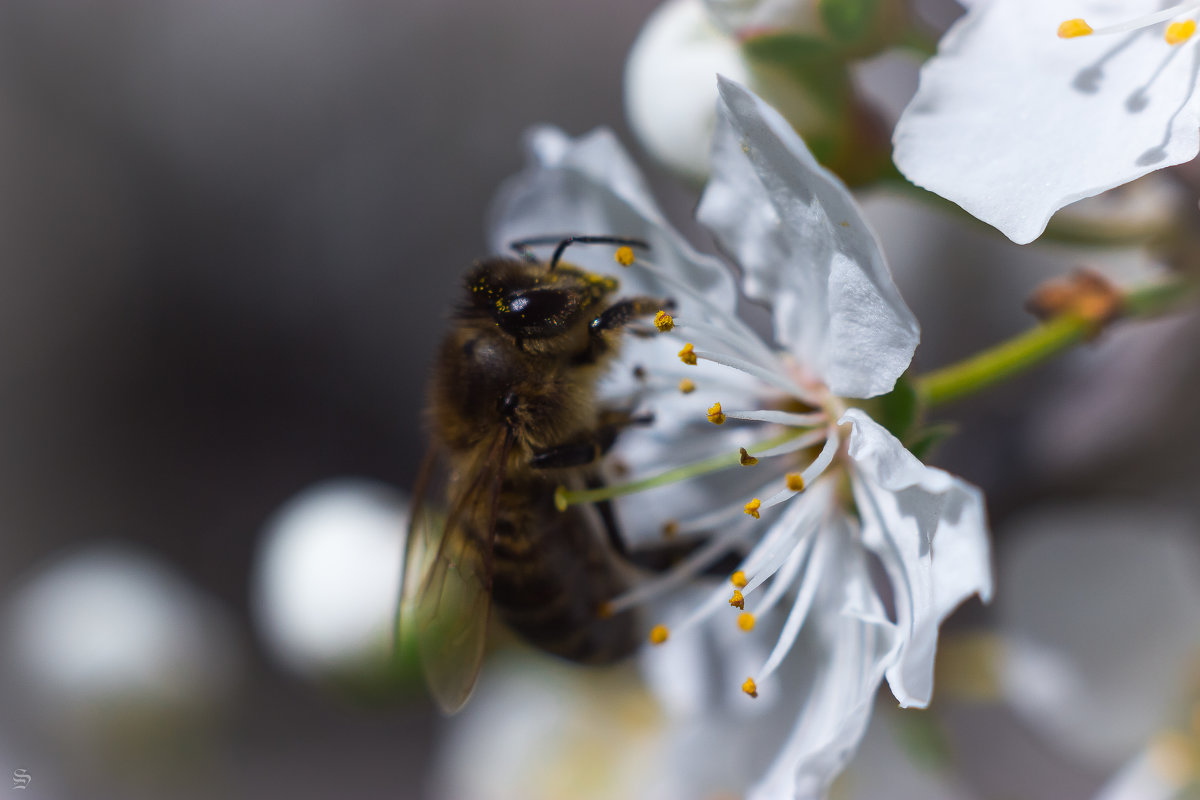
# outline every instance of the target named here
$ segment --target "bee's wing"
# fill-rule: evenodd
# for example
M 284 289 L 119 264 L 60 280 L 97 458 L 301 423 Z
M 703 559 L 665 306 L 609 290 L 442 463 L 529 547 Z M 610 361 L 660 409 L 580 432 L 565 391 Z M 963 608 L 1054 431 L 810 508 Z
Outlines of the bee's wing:
M 494 443 L 480 454 L 478 462 L 462 474 L 447 476 L 445 490 L 448 508 L 430 507 L 429 498 L 436 493 L 429 483 L 437 470 L 436 457 L 427 458 L 417 490 L 407 539 L 398 625 L 413 626 L 429 691 L 443 711 L 451 714 L 463 706 L 470 696 L 484 653 L 491 600 L 491 552 L 498 498 L 512 436 L 500 430 Z

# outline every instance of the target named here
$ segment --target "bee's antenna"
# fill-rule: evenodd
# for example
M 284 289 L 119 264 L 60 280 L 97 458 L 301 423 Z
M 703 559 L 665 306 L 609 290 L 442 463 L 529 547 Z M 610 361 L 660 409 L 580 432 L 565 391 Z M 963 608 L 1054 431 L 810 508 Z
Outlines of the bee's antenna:
M 559 262 L 565 249 L 572 244 L 609 244 L 633 247 L 641 249 L 649 249 L 648 243 L 639 239 L 611 236 L 589 236 L 572 235 L 568 236 L 544 236 L 528 238 L 512 242 L 509 247 L 529 260 L 534 260 L 529 250 L 531 246 L 546 246 L 552 244 L 557 245 L 548 263 L 548 271 L 553 271 Z

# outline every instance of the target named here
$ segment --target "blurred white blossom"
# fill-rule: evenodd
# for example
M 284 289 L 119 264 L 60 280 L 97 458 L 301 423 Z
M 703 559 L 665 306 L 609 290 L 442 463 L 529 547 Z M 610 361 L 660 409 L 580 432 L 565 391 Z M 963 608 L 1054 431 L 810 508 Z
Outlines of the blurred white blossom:
M 751 62 L 743 50 L 743 44 L 734 33 L 720 27 L 718 18 L 709 14 L 716 9 L 727 10 L 731 4 L 706 4 L 700 0 L 667 0 L 650 16 L 631 49 L 626 66 L 624 85 L 626 113 L 631 130 L 655 161 L 687 178 L 702 182 L 708 175 L 712 137 L 716 122 L 717 74 L 722 74 L 755 90 L 801 130 L 820 130 L 830 126 L 829 116 L 796 78 L 780 68 Z M 809 3 L 790 3 L 802 7 Z
M 1020 244 L 1039 237 L 1054 212 L 1068 204 L 1125 183 L 1154 170 L 1191 160 L 1200 148 L 1200 104 L 1195 91 L 1200 52 L 1186 36 L 1174 46 L 1163 39 L 1171 16 L 1154 15 L 1161 8 L 1157 0 L 1080 0 L 1070 3 L 1047 3 L 1036 0 L 976 0 L 943 37 L 938 52 L 922 69 L 919 90 L 895 128 L 895 163 L 911 181 L 953 201 Z M 1056 34 L 1067 17 L 1083 17 L 1096 24 L 1096 35 L 1065 39 Z M 1195 7 L 1186 3 L 1173 13 L 1185 17 Z M 1100 26 L 1117 26 L 1110 33 Z
M 392 657 L 394 616 L 399 592 L 404 539 L 407 523 L 407 499 L 385 485 L 356 478 L 326 481 L 306 489 L 283 505 L 267 524 L 262 536 L 254 579 L 253 606 L 259 631 L 277 658 L 293 671 L 310 678 L 376 670 Z
M 694 252 L 663 220 L 629 159 L 606 131 L 571 141 L 555 130 L 539 130 L 531 138 L 531 165 L 505 186 L 494 210 L 493 246 L 548 231 L 608 233 L 645 239 L 650 249 L 619 275 L 623 293 L 672 298 L 677 316 L 658 325 L 666 335 L 628 340 L 625 360 L 606 387 L 611 402 L 638 403 L 654 410 L 655 426 L 623 435 L 613 454 L 631 488 L 654 482 L 672 465 L 733 455 L 727 471 L 627 496 L 610 485 L 625 534 L 635 546 L 661 542 L 665 530 L 675 537 L 713 536 L 675 569 L 613 601 L 614 612 L 666 596 L 728 552 L 741 552 L 741 565 L 729 584 L 668 600 L 670 626 L 656 626 L 650 637 L 664 647 L 646 659 L 651 683 L 676 712 L 694 715 L 708 704 L 720 714 L 766 713 L 746 708 L 748 694 L 770 709 L 782 703 L 796 722 L 771 765 L 750 790 L 751 798 L 821 796 L 852 754 L 864 731 L 878 685 L 885 675 L 901 705 L 929 703 L 938 625 L 962 600 L 974 593 L 990 597 L 990 569 L 983 499 L 974 487 L 919 462 L 886 430 L 844 400 L 886 394 L 908 366 L 919 335 L 916 324 L 892 283 L 876 240 L 846 188 L 816 162 L 787 122 L 749 90 L 722 78 L 711 180 L 697 216 L 741 266 L 746 294 L 774 307 L 775 337 L 788 349 L 778 353 L 736 317 L 732 277 L 717 263 Z M 735 682 L 709 686 L 713 669 L 706 651 L 716 641 L 719 658 L 749 666 Z M 881 559 L 890 580 L 897 615 L 892 621 L 868 571 L 869 553 Z M 858 515 L 850 514 L 842 482 L 850 479 Z M 621 268 L 592 261 L 580 251 L 589 268 L 611 273 Z
M 1013 710 L 1058 751 L 1082 763 L 1116 772 L 1097 800 L 1168 799 L 1190 781 L 1200 779 L 1200 550 L 1194 518 L 1180 512 L 1131 506 L 1100 505 L 1042 510 L 1015 523 L 1013 540 L 1000 566 L 1000 625 L 1005 641 L 1001 688 Z
M 12 661 L 19 687 L 23 687 L 22 702 L 56 734 L 88 746 L 100 744 L 132 719 L 157 720 L 160 733 L 187 720 L 208 717 L 232 699 L 243 659 L 229 616 L 213 600 L 200 594 L 161 561 L 123 545 L 99 544 L 65 556 L 38 570 L 18 587 L 6 610 L 5 655 Z

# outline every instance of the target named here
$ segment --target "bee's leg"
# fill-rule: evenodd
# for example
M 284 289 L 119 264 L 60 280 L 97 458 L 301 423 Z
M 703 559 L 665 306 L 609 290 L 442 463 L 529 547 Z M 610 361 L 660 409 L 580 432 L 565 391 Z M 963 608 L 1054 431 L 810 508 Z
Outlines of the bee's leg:
M 620 431 L 631 425 L 645 425 L 653 422 L 653 414 L 634 415 L 626 411 L 609 411 L 602 414 L 601 423 L 588 439 L 551 447 L 534 454 L 529 465 L 536 469 L 551 469 L 583 466 L 595 462 L 612 448 Z
M 610 349 L 608 334 L 627 325 L 632 320 L 656 314 L 659 310 L 668 310 L 674 308 L 673 300 L 641 296 L 619 300 L 608 307 L 592 320 L 589 326 L 589 339 L 587 347 L 574 360 L 579 364 L 587 364 L 594 363 Z
M 674 308 L 673 300 L 641 296 L 620 300 L 608 307 L 590 323 L 590 330 L 594 337 L 601 333 L 625 326 L 633 319 L 652 315 L 661 310 L 669 310 Z

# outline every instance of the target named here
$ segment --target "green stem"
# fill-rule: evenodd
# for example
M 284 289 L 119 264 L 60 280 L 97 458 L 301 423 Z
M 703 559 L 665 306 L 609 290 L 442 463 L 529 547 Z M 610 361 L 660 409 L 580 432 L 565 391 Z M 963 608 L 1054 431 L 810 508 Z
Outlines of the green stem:
M 959 399 L 1045 361 L 1095 333 L 1097 322 L 1082 316 L 1069 314 L 1058 317 L 964 360 L 918 377 L 915 382 L 917 392 L 926 407 L 938 405 Z M 1179 282 L 1145 288 L 1127 293 L 1124 299 L 1124 317 L 1129 318 L 1152 317 L 1172 308 L 1185 298 L 1189 288 Z
M 697 462 L 679 467 L 630 483 L 608 485 L 594 489 L 578 490 L 569 490 L 564 487 L 558 487 L 555 497 L 556 505 L 561 511 L 574 504 L 601 501 L 666 485 L 708 473 L 740 465 L 740 452 L 722 454 Z M 807 433 L 809 429 L 791 428 L 781 434 L 746 448 L 749 455 L 761 454 Z

